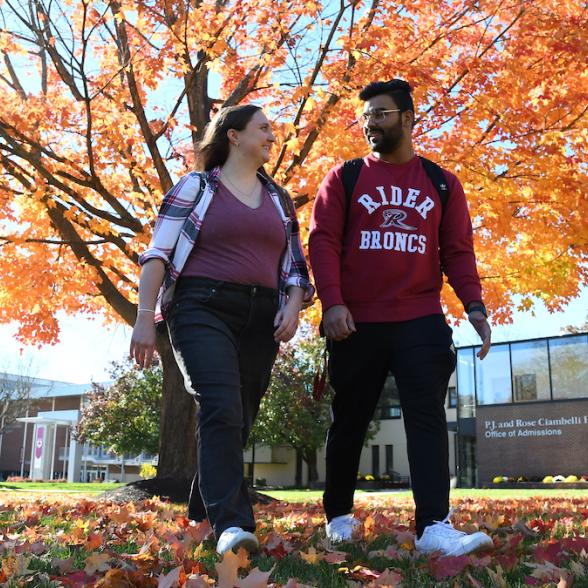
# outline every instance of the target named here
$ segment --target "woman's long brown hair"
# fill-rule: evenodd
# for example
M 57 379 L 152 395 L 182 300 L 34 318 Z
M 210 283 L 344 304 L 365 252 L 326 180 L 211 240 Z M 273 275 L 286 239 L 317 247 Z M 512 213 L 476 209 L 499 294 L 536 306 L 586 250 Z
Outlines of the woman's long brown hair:
M 209 171 L 218 166 L 222 166 L 229 156 L 230 144 L 227 133 L 231 128 L 242 132 L 257 112 L 262 110 L 260 106 L 249 104 L 221 108 L 207 126 L 202 139 L 197 146 L 197 170 Z M 293 220 L 295 216 L 293 204 L 286 190 L 280 186 L 276 182 L 264 168 L 260 167 L 258 171 L 272 184 L 279 196 L 285 215 Z

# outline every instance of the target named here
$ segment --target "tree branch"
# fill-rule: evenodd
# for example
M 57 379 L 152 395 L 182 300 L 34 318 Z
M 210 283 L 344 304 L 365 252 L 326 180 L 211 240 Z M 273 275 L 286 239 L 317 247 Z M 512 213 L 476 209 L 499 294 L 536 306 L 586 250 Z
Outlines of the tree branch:
M 133 111 L 139 123 L 144 138 L 151 156 L 160 181 L 163 192 L 167 192 L 172 187 L 173 182 L 157 146 L 157 142 L 154 135 L 151 130 L 141 100 L 138 85 L 134 73 L 125 22 L 124 19 L 118 22 L 118 18 L 120 18 L 120 4 L 117 2 L 112 2 L 112 11 L 117 21 L 115 27 L 117 34 L 117 43 L 120 50 L 122 63 L 126 64 L 125 73 L 133 105 Z

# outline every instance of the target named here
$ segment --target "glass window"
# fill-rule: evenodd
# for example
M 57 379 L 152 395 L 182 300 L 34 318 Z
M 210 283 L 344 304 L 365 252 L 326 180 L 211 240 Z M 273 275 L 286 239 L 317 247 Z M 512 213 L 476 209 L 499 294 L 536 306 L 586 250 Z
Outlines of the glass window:
M 492 347 L 485 359 L 481 361 L 476 357 L 475 372 L 476 370 L 476 389 L 478 405 L 487 405 L 508 403 L 512 402 L 510 361 L 508 345 L 497 345 Z M 476 347 L 475 351 L 476 353 L 480 350 Z
M 472 348 L 466 349 L 457 349 L 457 383 L 458 405 L 458 414 L 459 418 L 466 418 L 475 417 L 475 389 L 474 366 L 474 357 Z
M 475 488 L 477 485 L 477 472 L 476 449 L 476 438 L 458 437 L 458 483 L 460 488 Z
M 576 336 L 549 340 L 553 394 L 553 399 L 577 398 L 588 397 L 588 335 L 578 335 Z
M 389 473 L 393 471 L 394 467 L 393 458 L 393 445 L 386 445 L 385 448 L 385 461 L 386 459 L 385 473 Z
M 448 408 L 455 408 L 457 405 L 457 398 L 456 387 L 452 386 L 449 386 L 448 389 L 447 393 L 448 401 Z
M 377 478 L 380 476 L 380 445 L 372 445 L 372 475 Z
M 376 410 L 374 417 L 375 420 L 397 419 L 401 417 L 399 394 L 394 377 L 390 374 L 389 374 L 384 385 Z
M 549 360 L 546 340 L 512 343 L 511 346 L 512 376 L 512 382 L 515 402 L 526 402 L 542 400 L 550 400 Z

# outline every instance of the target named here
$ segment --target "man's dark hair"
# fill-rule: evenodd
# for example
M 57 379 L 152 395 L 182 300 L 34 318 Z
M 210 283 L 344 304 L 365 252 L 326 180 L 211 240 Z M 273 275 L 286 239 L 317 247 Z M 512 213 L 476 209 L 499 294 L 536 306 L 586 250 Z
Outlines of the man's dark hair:
M 384 94 L 393 98 L 396 104 L 401 111 L 410 111 L 415 112 L 413 100 L 411 94 L 411 88 L 409 83 L 400 79 L 393 79 L 389 81 L 376 81 L 371 83 L 361 90 L 358 97 L 364 102 L 376 96 Z

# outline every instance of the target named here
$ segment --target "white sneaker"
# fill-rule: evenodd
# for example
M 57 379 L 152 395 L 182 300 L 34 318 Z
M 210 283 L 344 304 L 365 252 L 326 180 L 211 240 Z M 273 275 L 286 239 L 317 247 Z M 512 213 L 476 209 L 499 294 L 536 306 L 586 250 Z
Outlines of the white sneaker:
M 415 539 L 415 546 L 417 550 L 422 553 L 431 553 L 436 551 L 440 551 L 446 556 L 458 556 L 467 554 L 482 549 L 490 549 L 494 547 L 492 539 L 484 533 L 479 531 L 471 534 L 456 530 L 448 520 L 453 511 L 450 511 L 446 518 L 442 521 L 435 521 L 433 525 L 427 526 L 424 530 L 420 539 Z
M 217 542 L 216 550 L 220 555 L 224 555 L 227 551 L 232 550 L 236 552 L 241 547 L 252 553 L 258 551 L 259 547 L 259 543 L 257 538 L 253 533 L 246 531 L 238 527 L 231 527 L 224 530 L 221 534 Z
M 353 533 L 356 527 L 360 525 L 360 522 L 354 518 L 352 514 L 346 514 L 334 518 L 326 524 L 326 534 L 327 538 L 331 544 L 353 541 Z

